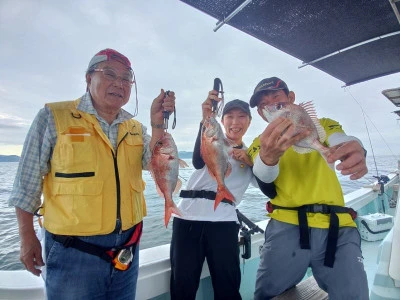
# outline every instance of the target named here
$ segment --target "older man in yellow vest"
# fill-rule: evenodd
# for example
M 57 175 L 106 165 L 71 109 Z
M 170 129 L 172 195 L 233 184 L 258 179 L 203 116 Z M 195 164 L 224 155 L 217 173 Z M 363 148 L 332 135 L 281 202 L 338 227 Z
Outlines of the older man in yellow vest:
M 33 227 L 34 212 L 44 215 L 46 267 L 46 292 L 48 299 L 135 299 L 138 270 L 139 242 L 142 230 L 142 220 L 146 213 L 146 206 L 143 192 L 145 185 L 142 178 L 142 169 L 146 168 L 151 154 L 150 150 L 163 133 L 163 111 L 173 112 L 175 104 L 174 92 L 166 93 L 162 90 L 152 103 L 150 115 L 152 135 L 148 135 L 146 128 L 121 107 L 129 101 L 134 80 L 134 74 L 129 59 L 113 49 L 103 49 L 90 60 L 86 74 L 87 92 L 77 100 L 45 104 L 33 122 L 25 142 L 18 171 L 9 203 L 16 208 L 21 244 L 20 258 L 27 270 L 38 276 L 44 263 L 41 246 Z M 43 192 L 44 202 L 40 203 Z

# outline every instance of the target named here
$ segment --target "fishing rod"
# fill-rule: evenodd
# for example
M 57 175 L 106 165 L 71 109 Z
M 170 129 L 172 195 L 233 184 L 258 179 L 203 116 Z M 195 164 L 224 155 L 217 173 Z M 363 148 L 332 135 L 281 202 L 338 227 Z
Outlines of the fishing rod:
M 251 256 L 251 235 L 258 232 L 263 233 L 264 233 L 264 230 L 263 230 L 253 222 L 250 220 L 245 216 L 237 209 L 236 210 L 236 211 L 240 225 L 241 231 L 240 233 L 241 237 L 239 244 L 239 245 L 243 245 L 243 251 L 244 249 L 242 256 L 243 259 L 249 259 Z M 244 222 L 246 226 L 243 225 Z

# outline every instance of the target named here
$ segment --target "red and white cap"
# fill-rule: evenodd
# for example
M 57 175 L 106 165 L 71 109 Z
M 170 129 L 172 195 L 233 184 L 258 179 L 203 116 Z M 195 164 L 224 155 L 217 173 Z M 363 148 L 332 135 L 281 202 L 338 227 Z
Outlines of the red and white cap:
M 102 50 L 93 56 L 93 57 L 90 61 L 88 66 L 88 70 L 94 65 L 101 62 L 113 60 L 117 61 L 125 65 L 126 66 L 130 69 L 132 69 L 131 64 L 128 58 L 122 54 L 115 50 L 108 48 L 103 50 Z

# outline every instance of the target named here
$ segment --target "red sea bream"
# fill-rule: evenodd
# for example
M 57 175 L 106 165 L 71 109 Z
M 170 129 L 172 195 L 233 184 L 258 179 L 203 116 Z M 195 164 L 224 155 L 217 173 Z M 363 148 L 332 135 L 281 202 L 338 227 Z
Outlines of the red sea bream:
M 321 125 L 318 119 L 313 105 L 311 101 L 307 102 L 298 104 L 300 105 L 284 102 L 277 103 L 265 106 L 262 111 L 266 119 L 270 122 L 281 116 L 290 119 L 296 127 L 295 135 L 303 129 L 308 129 L 311 133 L 305 138 L 301 140 L 293 146 L 294 150 L 299 153 L 308 153 L 316 149 L 326 160 L 326 158 L 330 152 L 330 149 L 322 144 L 326 138 L 326 133 L 324 129 Z M 334 167 L 330 165 L 331 168 Z
M 225 185 L 224 178 L 230 175 L 232 168 L 228 160 L 230 146 L 226 139 L 221 127 L 215 118 L 212 116 L 205 120 L 202 129 L 201 150 L 201 154 L 210 174 L 217 182 L 218 188 L 217 186 L 216 198 L 214 204 L 214 209 L 216 209 L 220 202 L 224 199 L 234 202 L 234 197 Z
M 189 167 L 183 160 L 179 159 L 177 147 L 170 133 L 165 132 L 163 136 L 156 144 L 153 149 L 149 167 L 149 169 L 156 184 L 157 191 L 165 200 L 165 217 L 164 219 L 166 228 L 172 213 L 179 215 L 181 215 L 181 213 L 173 201 L 173 197 L 172 195 L 178 192 L 182 185 L 181 181 L 178 177 L 179 173 L 179 167 Z

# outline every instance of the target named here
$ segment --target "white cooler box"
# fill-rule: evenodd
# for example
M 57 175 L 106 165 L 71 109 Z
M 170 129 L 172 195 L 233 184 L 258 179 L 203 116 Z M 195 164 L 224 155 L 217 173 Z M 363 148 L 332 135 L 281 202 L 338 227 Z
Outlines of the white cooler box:
M 374 213 L 376 214 L 371 214 L 358 217 L 360 222 L 359 230 L 360 232 L 361 238 L 367 241 L 375 241 L 384 239 L 384 238 L 393 226 L 393 217 L 389 215 L 380 213 Z

